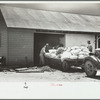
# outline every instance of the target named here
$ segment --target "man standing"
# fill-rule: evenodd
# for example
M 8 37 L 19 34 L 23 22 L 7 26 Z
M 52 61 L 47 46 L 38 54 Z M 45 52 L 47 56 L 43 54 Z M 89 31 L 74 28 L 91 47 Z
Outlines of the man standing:
M 49 48 L 49 44 L 47 42 L 45 46 L 44 45 L 40 52 L 40 56 L 39 54 L 40 58 L 40 66 L 43 66 L 45 64 L 45 60 L 44 55 L 47 51 L 48 53 Z
M 90 41 L 87 41 L 88 46 L 87 47 L 90 52 L 92 52 L 92 46 Z

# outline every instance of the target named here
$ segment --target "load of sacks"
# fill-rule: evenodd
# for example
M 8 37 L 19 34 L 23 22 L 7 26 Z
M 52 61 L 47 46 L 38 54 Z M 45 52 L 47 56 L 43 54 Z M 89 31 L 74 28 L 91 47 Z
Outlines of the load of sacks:
M 88 47 L 82 46 L 72 46 L 74 47 L 70 47 L 66 48 L 60 47 L 57 49 L 52 49 L 48 51 L 50 52 L 45 54 L 45 55 L 51 58 L 60 58 L 61 60 L 62 61 L 66 59 L 83 59 L 88 56 L 89 56 L 90 51 L 86 48 Z
M 60 47 L 57 49 L 51 49 L 50 48 L 49 53 L 45 53 L 45 57 L 58 59 L 61 58 L 61 53 L 62 55 L 65 50 L 65 48 L 64 47 Z
M 70 48 L 70 47 L 65 51 L 61 54 L 61 61 L 63 61 L 63 60 L 68 58 L 71 59 L 83 59 L 88 56 L 89 56 L 90 51 L 86 48 L 88 47 L 82 46 L 78 47 L 80 46 L 75 46 L 73 47 Z

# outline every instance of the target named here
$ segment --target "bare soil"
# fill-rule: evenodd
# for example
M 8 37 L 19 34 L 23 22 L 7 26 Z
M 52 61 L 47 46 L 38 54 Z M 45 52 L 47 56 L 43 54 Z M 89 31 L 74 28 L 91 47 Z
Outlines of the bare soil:
M 100 71 L 98 71 L 96 77 L 92 78 L 87 77 L 84 71 L 79 67 L 76 68 L 76 67 L 71 68 L 69 71 L 70 72 L 63 72 L 59 70 L 51 68 L 48 66 L 38 67 L 34 66 L 36 67 L 24 68 L 18 68 L 14 70 L 12 69 L 6 70 L 6 69 L 1 71 L 0 74 L 0 82 L 26 82 L 24 81 L 33 82 L 52 82 L 50 81 L 55 82 L 95 82 L 100 81 Z

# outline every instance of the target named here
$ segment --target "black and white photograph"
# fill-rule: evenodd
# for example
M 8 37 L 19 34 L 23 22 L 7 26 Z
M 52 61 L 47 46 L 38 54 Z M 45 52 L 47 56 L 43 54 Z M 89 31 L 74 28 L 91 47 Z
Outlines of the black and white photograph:
M 29 81 L 33 82 L 35 81 L 39 82 L 52 81 L 65 81 L 63 82 L 72 81 L 100 81 L 100 74 L 99 70 L 100 66 L 100 60 L 99 56 L 100 46 L 100 4 L 94 3 L 35 3 L 31 4 L 1 4 L 0 7 L 0 41 L 0 65 L 1 63 L 0 72 L 0 82 L 5 81 L 3 82 L 9 81 L 13 82 L 14 81 Z
M 86 2 L 80 3 L 82 2 L 47 2 L 41 3 L 43 2 L 33 3 L 8 3 L 0 3 L 0 83 L 4 82 L 7 83 L 12 82 L 12 84 L 15 82 L 23 82 L 23 88 L 29 89 L 28 83 L 31 82 L 33 83 L 38 82 L 42 84 L 42 82 L 50 82 L 51 89 L 54 87 L 62 87 L 69 82 L 77 84 L 77 81 L 81 85 L 80 83 L 83 82 L 89 83 L 90 82 L 100 82 L 100 25 L 100 3 L 98 2 L 94 3 Z M 73 94 L 70 98 L 74 98 Z M 63 93 L 61 98 L 64 98 Z M 95 88 L 91 88 L 90 91 L 93 89 Z M 74 86 L 69 86 L 72 87 Z M 66 98 L 67 94 L 65 97 Z M 90 95 L 93 96 L 95 95 Z

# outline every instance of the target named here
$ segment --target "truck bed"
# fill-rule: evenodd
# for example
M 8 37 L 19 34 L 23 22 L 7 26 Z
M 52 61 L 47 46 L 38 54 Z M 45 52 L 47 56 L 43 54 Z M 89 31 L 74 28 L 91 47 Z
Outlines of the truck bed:
M 62 65 L 63 61 L 62 63 L 61 58 L 55 58 L 47 56 L 45 56 L 45 64 L 50 66 L 51 67 L 59 69 L 62 69 Z M 68 58 L 64 60 L 69 63 L 70 66 L 74 66 L 78 67 L 83 64 L 84 59 L 72 59 Z

